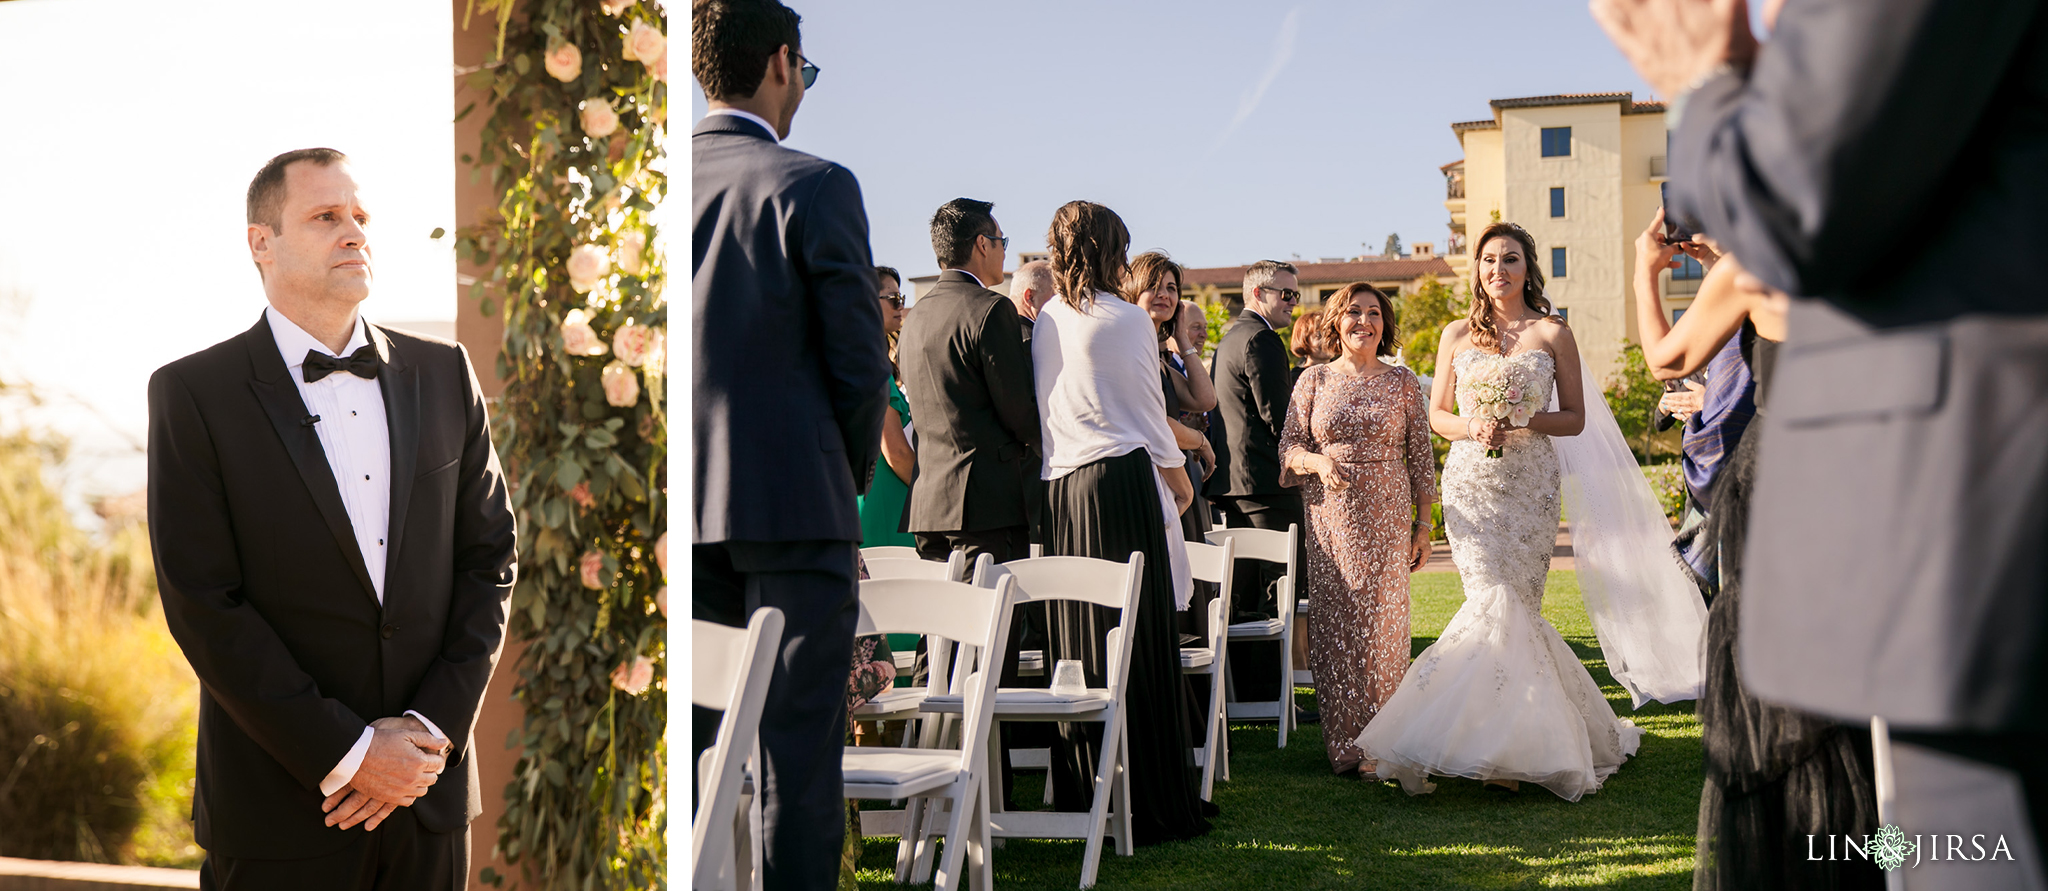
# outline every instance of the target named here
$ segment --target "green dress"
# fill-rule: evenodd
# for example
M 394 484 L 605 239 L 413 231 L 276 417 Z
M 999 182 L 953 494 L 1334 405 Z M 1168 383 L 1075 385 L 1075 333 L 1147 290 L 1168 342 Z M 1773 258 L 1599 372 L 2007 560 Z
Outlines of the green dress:
M 878 456 L 869 492 L 857 500 L 862 534 L 862 548 L 888 545 L 915 546 L 915 539 L 908 533 L 899 531 L 908 490 L 908 482 L 900 478 L 888 465 L 884 457 Z M 889 405 L 897 411 L 902 422 L 908 424 L 911 419 L 907 401 L 893 376 L 889 380 Z

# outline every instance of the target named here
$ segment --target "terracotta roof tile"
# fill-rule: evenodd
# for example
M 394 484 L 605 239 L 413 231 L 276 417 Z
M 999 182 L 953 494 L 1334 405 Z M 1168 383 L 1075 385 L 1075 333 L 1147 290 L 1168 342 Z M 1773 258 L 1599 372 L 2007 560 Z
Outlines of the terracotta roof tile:
M 1449 265 L 1441 256 L 1421 259 L 1372 259 L 1335 263 L 1295 262 L 1299 280 L 1304 285 L 1320 285 L 1341 284 L 1359 281 L 1408 281 L 1423 275 L 1447 276 L 1453 274 Z M 1241 266 L 1186 269 L 1186 278 L 1189 285 L 1240 288 L 1249 264 Z

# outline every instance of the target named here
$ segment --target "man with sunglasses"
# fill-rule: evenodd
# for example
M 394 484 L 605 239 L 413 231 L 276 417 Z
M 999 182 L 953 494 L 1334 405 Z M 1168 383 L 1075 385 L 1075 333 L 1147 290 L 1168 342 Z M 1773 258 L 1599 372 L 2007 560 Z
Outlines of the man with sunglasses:
M 1286 531 L 1291 523 L 1301 526 L 1304 540 L 1307 532 L 1299 490 L 1280 486 L 1279 446 L 1293 385 L 1286 343 L 1276 331 L 1291 326 L 1300 297 L 1296 266 L 1280 261 L 1262 260 L 1249 267 L 1243 279 L 1244 309 L 1223 334 L 1215 353 L 1212 377 L 1220 401 L 1213 418 L 1221 423 L 1224 449 L 1219 451 L 1217 468 L 1206 484 L 1205 495 L 1224 513 L 1228 526 Z M 1275 583 L 1284 570 L 1262 562 L 1260 571 L 1239 573 L 1232 593 L 1233 621 L 1275 617 L 1278 608 Z M 1233 671 L 1239 691 L 1268 690 L 1282 683 L 1280 649 L 1272 643 L 1255 642 L 1232 648 Z M 1296 565 L 1306 567 L 1305 546 L 1297 554 Z
M 817 71 L 800 53 L 799 15 L 773 0 L 697 0 L 692 6 L 692 72 L 704 89 L 710 111 L 692 130 L 693 306 L 692 435 L 694 439 L 692 617 L 742 627 L 754 609 L 776 606 L 785 616 L 785 632 L 759 724 L 763 762 L 752 773 L 765 801 L 764 884 L 771 891 L 836 888 L 845 824 L 841 757 L 846 717 L 845 688 L 858 612 L 855 568 L 861 533 L 856 500 L 879 453 L 889 371 L 865 212 L 858 183 L 844 167 L 779 145 Z M 694 709 L 694 752 L 713 743 L 719 713 Z

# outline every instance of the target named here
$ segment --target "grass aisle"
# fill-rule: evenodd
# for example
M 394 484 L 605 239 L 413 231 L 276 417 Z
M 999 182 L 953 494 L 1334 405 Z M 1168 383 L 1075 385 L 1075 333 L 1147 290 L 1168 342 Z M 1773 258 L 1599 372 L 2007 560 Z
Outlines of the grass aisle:
M 1630 711 L 1628 697 L 1609 675 L 1581 601 L 1575 572 L 1551 572 L 1543 613 L 1574 648 L 1617 712 L 1647 729 L 1641 748 L 1597 793 L 1571 804 L 1534 785 L 1515 795 L 1483 789 L 1477 781 L 1441 778 L 1434 794 L 1410 798 L 1395 783 L 1366 783 L 1329 774 L 1319 726 L 1304 725 L 1291 735 L 1288 749 L 1278 750 L 1272 725 L 1238 724 L 1231 730 L 1232 780 L 1215 786 L 1221 814 L 1212 833 L 1202 839 L 1143 848 L 1127 859 L 1106 848 L 1097 885 L 1101 888 L 1240 889 L 1377 888 L 1398 889 L 1582 887 L 1677 889 L 1689 888 L 1701 772 L 1700 730 L 1691 703 Z M 996 883 L 1002 889 L 1069 889 L 1077 887 L 1082 842 L 1010 840 L 994 856 Z M 1414 652 L 1431 644 L 1463 600 L 1459 580 L 1452 572 L 1414 575 Z M 860 863 L 862 889 L 889 890 L 895 845 L 893 838 L 871 840 Z M 1018 799 L 1037 796 L 1041 774 L 1019 774 Z M 1303 689 L 1303 705 L 1313 708 L 1311 692 Z

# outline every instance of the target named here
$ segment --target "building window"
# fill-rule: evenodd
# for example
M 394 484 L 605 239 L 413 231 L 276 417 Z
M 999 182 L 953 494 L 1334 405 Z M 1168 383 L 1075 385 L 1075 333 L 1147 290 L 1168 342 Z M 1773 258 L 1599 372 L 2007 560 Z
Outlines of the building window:
M 1671 320 L 1674 325 L 1683 317 L 1687 310 L 1684 308 L 1679 308 L 1671 310 Z
M 1557 306 L 1553 309 L 1559 319 L 1568 323 L 1569 319 L 1569 307 Z
M 1551 252 L 1551 268 L 1550 277 L 1560 279 L 1567 276 L 1567 249 L 1563 247 L 1552 247 Z
M 1551 187 L 1549 191 L 1549 197 L 1550 217 L 1555 218 L 1562 218 L 1565 214 L 1565 191 L 1563 187 Z
M 1541 128 L 1541 156 L 1546 157 L 1569 157 L 1571 153 L 1571 128 L 1567 127 Z
M 1675 258 L 1679 264 L 1671 270 L 1671 278 L 1678 281 L 1703 279 L 1704 269 L 1698 261 L 1690 256 L 1681 253 Z

